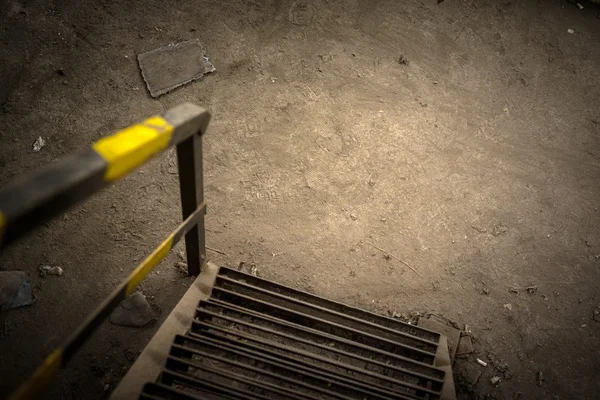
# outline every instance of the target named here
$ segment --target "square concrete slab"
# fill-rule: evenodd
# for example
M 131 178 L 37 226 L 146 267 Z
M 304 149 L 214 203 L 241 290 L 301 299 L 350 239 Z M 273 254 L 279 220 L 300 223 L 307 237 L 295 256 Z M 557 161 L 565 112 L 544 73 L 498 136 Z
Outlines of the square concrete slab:
M 456 357 L 468 357 L 474 350 L 472 340 L 470 336 L 462 336 L 459 341 L 456 352 Z
M 451 364 L 453 363 L 456 355 L 457 346 L 460 339 L 460 330 L 459 330 L 440 322 L 437 318 L 433 319 L 428 319 L 421 317 L 418 322 L 418 326 L 441 334 L 446 336 L 448 341 L 448 347 L 450 358 Z
M 204 48 L 198 40 L 193 40 L 169 45 L 144 53 L 138 55 L 138 62 L 143 78 L 152 97 L 157 97 L 185 84 L 202 78 L 205 74 L 214 72 L 215 68 L 205 55 Z

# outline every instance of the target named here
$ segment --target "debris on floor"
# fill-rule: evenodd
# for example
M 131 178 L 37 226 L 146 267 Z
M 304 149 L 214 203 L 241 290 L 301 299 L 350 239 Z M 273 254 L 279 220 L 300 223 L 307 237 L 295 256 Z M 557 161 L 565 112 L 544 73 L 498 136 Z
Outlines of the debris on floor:
M 62 276 L 64 272 L 64 271 L 61 267 L 57 266 L 55 266 L 43 265 L 43 264 L 38 267 L 40 277 L 45 277 L 48 275 Z
M 508 369 L 508 365 L 499 358 L 495 353 L 489 352 L 488 355 L 488 359 L 491 364 L 500 372 L 505 373 Z
M 538 288 L 538 287 L 532 284 L 531 285 L 524 287 L 509 287 L 508 291 L 511 293 L 518 294 L 520 290 L 524 290 L 529 294 L 534 294 L 537 292 Z
M 464 327 L 464 334 L 462 335 L 467 334 L 465 335 L 471 336 L 472 332 L 471 327 L 467 324 L 465 324 Z
M 187 263 L 186 263 L 182 261 L 179 261 L 175 263 L 175 267 L 179 273 L 187 275 L 188 273 L 188 268 Z
M 509 368 L 508 364 L 499 358 L 495 353 L 489 351 L 488 355 L 488 359 L 492 366 L 499 372 L 503 374 L 505 380 L 511 379 L 513 375 Z
M 174 44 L 170 44 L 138 55 L 138 62 L 143 78 L 152 97 L 157 97 L 171 91 L 176 88 L 203 77 L 203 76 L 216 70 L 213 65 L 205 55 L 205 51 L 198 39 Z
M 508 228 L 506 226 L 502 225 L 498 225 L 493 227 L 492 234 L 494 236 L 499 236 L 507 233 L 508 232 Z
M 487 229 L 486 228 L 482 228 L 475 226 L 472 225 L 471 228 L 472 228 L 478 232 L 479 233 L 484 234 L 482 233 L 487 233 Z
M 376 245 L 372 243 L 367 242 L 367 244 L 378 250 L 386 255 L 395 259 L 410 269 L 416 274 L 420 277 L 424 277 L 417 270 L 397 256 Z
M 38 152 L 46 145 L 46 141 L 40 136 L 35 141 L 33 145 L 33 150 L 34 152 Z
M 478 364 L 484 367 L 487 367 L 487 363 L 484 361 L 478 358 L 476 360 Z
M 431 314 L 428 318 L 420 317 L 418 321 L 418 326 L 442 334 L 446 336 L 448 341 L 448 346 L 451 363 L 453 363 L 456 355 L 458 344 L 460 339 L 461 331 L 449 325 L 448 321 L 435 315 Z
M 150 305 L 143 294 L 139 292 L 136 292 L 121 302 L 110 315 L 110 322 L 116 325 L 132 327 L 142 327 L 157 319 Z
M 572 29 L 567 29 L 567 32 L 570 34 L 574 34 L 574 30 Z
M 220 254 L 226 256 L 227 256 L 227 253 L 218 249 L 212 248 L 208 246 L 204 246 L 206 247 L 206 250 L 211 251 L 215 253 Z
M 541 387 L 543 384 L 544 380 L 544 376 L 542 371 L 538 371 L 536 375 L 536 381 L 537 385 Z
M 0 311 L 3 311 L 32 304 L 35 302 L 35 298 L 32 292 L 32 283 L 27 273 L 23 271 L 0 271 Z
M 498 385 L 501 381 L 501 377 L 499 376 L 495 376 L 490 379 L 490 383 L 494 386 L 498 386 Z
M 258 275 L 258 269 L 256 265 L 254 264 L 251 265 L 251 269 L 250 271 L 251 275 L 255 276 L 256 278 Z
M 314 6 L 308 2 L 304 0 L 300 0 L 298 1 L 294 1 L 291 5 L 288 14 L 288 19 L 292 24 L 297 25 L 303 26 L 310 25 L 315 17 L 316 13 L 316 10 Z
M 399 57 L 398 62 L 400 65 L 404 65 L 408 66 L 409 65 L 409 61 L 405 56 L 401 54 Z
M 411 325 L 418 325 L 418 322 L 419 318 L 423 316 L 423 314 L 419 312 L 404 313 L 400 313 L 396 311 L 391 310 L 387 310 L 387 316 L 391 318 L 396 319 Z
M 502 306 L 509 311 L 512 311 L 512 305 L 509 303 L 505 304 Z
M 593 311 L 591 318 L 593 320 L 597 322 L 600 322 L 600 307 L 596 307 Z

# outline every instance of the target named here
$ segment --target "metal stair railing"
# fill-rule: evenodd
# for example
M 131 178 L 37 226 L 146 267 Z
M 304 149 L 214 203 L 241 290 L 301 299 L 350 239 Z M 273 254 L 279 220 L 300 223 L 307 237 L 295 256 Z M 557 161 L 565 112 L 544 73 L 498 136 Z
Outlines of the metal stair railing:
M 160 263 L 179 240 L 185 236 L 188 275 L 198 275 L 206 264 L 206 257 L 204 217 L 206 213 L 203 188 L 202 136 L 208 127 L 211 115 L 205 110 L 192 104 L 183 104 L 116 133 L 93 144 L 91 148 L 75 154 L 5 186 L 0 192 L 0 250 L 44 222 L 58 215 L 105 187 L 113 183 L 171 146 L 176 145 L 183 221 L 108 297 L 62 346 L 51 353 L 33 375 L 12 394 L 10 400 L 34 399 L 66 364 L 116 306 L 134 291 L 144 278 Z

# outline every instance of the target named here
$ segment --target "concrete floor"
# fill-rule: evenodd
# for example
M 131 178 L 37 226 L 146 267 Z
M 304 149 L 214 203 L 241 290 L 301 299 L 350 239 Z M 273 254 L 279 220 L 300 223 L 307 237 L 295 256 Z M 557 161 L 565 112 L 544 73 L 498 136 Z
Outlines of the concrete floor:
M 491 351 L 507 363 L 514 376 L 494 388 L 488 380 L 498 372 L 488 367 L 474 388 L 461 387 L 459 398 L 511 398 L 520 391 L 524 398 L 592 398 L 600 391 L 599 323 L 590 318 L 599 304 L 600 242 L 598 203 L 600 170 L 600 25 L 597 6 L 585 2 L 583 11 L 566 1 L 489 1 L 297 0 L 141 2 L 32 0 L 2 2 L 0 32 L 0 184 L 41 167 L 121 128 L 185 101 L 207 107 L 214 116 L 205 140 L 208 245 L 227 254 L 211 253 L 212 262 L 233 266 L 255 263 L 260 276 L 386 315 L 434 312 L 472 330 L 478 356 L 485 359 Z M 172 150 L 58 220 L 51 222 L 0 255 L 0 269 L 31 271 L 38 301 L 34 305 L 0 314 L 0 397 L 6 395 L 56 347 L 177 224 L 180 218 L 175 158 Z M 134 330 L 106 323 L 51 387 L 48 398 L 105 398 L 159 325 Z M 136 63 L 136 55 L 169 43 L 195 38 L 202 41 L 218 72 L 155 100 L 148 95 Z M 162 321 L 192 281 L 176 269 L 179 247 L 141 286 Z M 64 267 L 63 277 L 37 277 L 36 270 L 42 262 Z M 373 244 L 409 263 L 422 277 L 393 258 L 388 260 Z M 32 153 L 32 144 L 40 134 L 49 143 L 38 153 Z M 535 384 L 539 370 L 546 376 L 542 386 Z M 538 289 L 530 295 L 523 289 L 532 284 Z

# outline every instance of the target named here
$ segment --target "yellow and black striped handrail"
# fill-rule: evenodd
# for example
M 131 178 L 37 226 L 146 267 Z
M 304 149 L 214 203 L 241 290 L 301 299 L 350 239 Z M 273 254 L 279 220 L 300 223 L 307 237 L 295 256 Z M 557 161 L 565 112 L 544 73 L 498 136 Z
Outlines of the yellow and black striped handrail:
M 20 386 L 10 400 L 34 399 L 118 304 L 133 292 L 144 278 L 154 269 L 180 239 L 185 236 L 189 274 L 198 274 L 206 261 L 204 237 L 204 216 L 207 208 L 203 198 L 202 165 L 202 143 L 201 136 L 206 130 L 210 117 L 208 112 L 192 104 L 184 104 L 167 111 L 163 115 L 153 117 L 97 142 L 89 149 L 59 162 L 7 186 L 0 193 L 0 248 L 45 221 L 86 198 L 103 187 L 119 179 L 171 145 L 177 145 L 183 223 L 163 241 L 97 309 L 66 342 L 64 346 L 51 353 L 30 379 Z
M 171 145 L 181 143 L 197 132 L 203 132 L 207 127 L 210 117 L 208 112 L 192 104 L 184 104 L 167 111 L 164 115 L 152 117 L 95 143 L 91 148 L 64 159 L 33 174 L 7 185 L 0 193 L 0 247 L 16 239 L 29 230 L 86 198 L 108 184 L 112 183 Z

